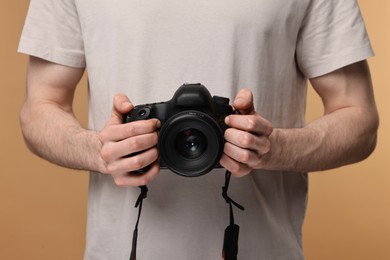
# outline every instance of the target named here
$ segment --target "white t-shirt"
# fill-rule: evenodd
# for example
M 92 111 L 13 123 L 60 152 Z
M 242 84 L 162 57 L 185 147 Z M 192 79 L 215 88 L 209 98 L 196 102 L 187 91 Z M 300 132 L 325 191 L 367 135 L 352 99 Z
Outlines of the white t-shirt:
M 353 0 L 196 0 L 113 0 L 32 0 L 19 46 L 20 52 L 72 67 L 87 67 L 89 80 L 89 127 L 100 131 L 109 117 L 114 95 L 119 92 L 127 93 L 134 105 L 169 100 L 177 88 L 184 83 L 202 82 L 212 94 L 233 98 L 241 86 L 253 90 L 256 110 L 271 121 L 276 128 L 295 128 L 304 126 L 307 79 L 322 75 L 344 66 L 371 57 L 372 52 L 357 2 Z M 145 201 L 140 225 L 137 256 L 141 260 L 203 260 L 221 259 L 224 228 L 228 225 L 228 206 L 220 195 L 224 177 L 223 170 L 216 170 L 197 178 L 185 178 L 164 170 L 149 187 L 148 197 Z M 307 200 L 308 178 L 306 173 L 272 172 L 257 170 L 247 177 L 232 180 L 229 195 L 247 208 L 244 212 L 235 210 L 236 221 L 241 227 L 238 258 L 246 260 L 268 259 L 287 260 L 303 259 L 302 241 L 302 228 Z M 86 253 L 84 259 L 128 259 L 133 229 L 137 215 L 134 203 L 139 194 L 139 188 L 117 188 L 111 176 L 91 172 L 89 198 Z

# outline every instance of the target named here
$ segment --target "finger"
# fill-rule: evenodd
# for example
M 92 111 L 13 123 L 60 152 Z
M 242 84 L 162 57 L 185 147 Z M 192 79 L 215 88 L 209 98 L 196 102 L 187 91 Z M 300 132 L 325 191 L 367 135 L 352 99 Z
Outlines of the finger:
M 237 110 L 242 114 L 253 114 L 255 111 L 253 101 L 253 95 L 251 91 L 247 88 L 242 88 L 237 94 L 234 101 L 233 102 L 233 107 Z
M 253 167 L 256 163 L 258 159 L 258 157 L 257 153 L 251 150 L 247 149 L 243 149 L 230 143 L 226 142 L 224 146 L 224 153 L 232 159 L 238 162 L 250 166 L 248 167 Z
M 122 158 L 118 160 L 112 162 L 107 165 L 107 169 L 110 174 L 114 176 L 120 175 L 125 173 L 130 172 L 136 171 L 146 167 L 158 159 L 158 153 L 157 148 L 152 148 L 133 156 L 127 157 Z
M 251 133 L 233 128 L 230 128 L 225 131 L 224 137 L 226 141 L 236 146 L 240 147 L 244 149 L 249 149 L 255 151 L 258 155 L 262 155 L 270 151 L 271 147 L 271 145 L 270 141 L 268 137 L 264 135 L 257 136 Z
M 150 119 L 146 120 L 135 121 L 130 123 L 116 125 L 109 125 L 104 128 L 99 135 L 100 140 L 102 143 L 109 142 L 114 142 L 123 140 L 132 137 L 144 134 L 151 133 L 157 130 L 161 125 L 160 121 L 157 119 Z
M 268 136 L 271 135 L 272 131 L 273 131 L 272 124 L 267 120 L 256 113 L 257 114 L 251 115 L 230 115 L 225 118 L 225 122 L 228 126 L 245 131 L 253 133 L 259 135 L 264 135 Z
M 146 185 L 156 178 L 160 170 L 160 166 L 159 166 L 158 162 L 154 162 L 153 164 L 152 162 L 150 169 L 146 172 L 142 174 L 136 173 L 125 173 L 114 178 L 115 184 L 120 187 L 133 187 Z
M 134 107 L 127 96 L 128 95 L 122 94 L 124 93 L 120 93 L 116 95 L 115 95 L 113 103 L 113 105 L 111 117 L 109 121 L 109 124 L 121 124 L 123 115 L 131 111 Z
M 242 177 L 250 173 L 252 170 L 250 167 L 244 164 L 238 162 L 234 160 L 225 154 L 223 154 L 220 160 L 220 163 L 222 167 L 231 172 L 233 176 L 238 177 Z
M 101 151 L 101 156 L 105 162 L 109 162 L 125 156 L 151 148 L 157 144 L 158 136 L 156 132 L 140 135 L 130 138 L 125 139 L 119 142 L 110 142 L 104 145 Z

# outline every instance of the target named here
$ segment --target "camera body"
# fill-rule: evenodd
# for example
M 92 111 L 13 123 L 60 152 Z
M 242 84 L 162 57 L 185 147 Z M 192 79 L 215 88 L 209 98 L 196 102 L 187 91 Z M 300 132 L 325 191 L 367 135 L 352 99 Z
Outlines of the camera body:
M 228 127 L 224 122 L 225 117 L 233 113 L 233 109 L 229 104 L 229 98 L 216 96 L 212 97 L 207 89 L 199 83 L 195 84 L 184 84 L 177 90 L 171 100 L 163 102 L 139 105 L 127 114 L 123 115 L 123 123 L 127 123 L 135 121 L 156 118 L 160 120 L 161 124 L 157 147 L 160 154 L 160 168 L 167 168 L 180 175 L 188 177 L 200 176 L 207 173 L 214 168 L 220 168 L 219 161 L 223 153 L 224 141 L 224 132 Z

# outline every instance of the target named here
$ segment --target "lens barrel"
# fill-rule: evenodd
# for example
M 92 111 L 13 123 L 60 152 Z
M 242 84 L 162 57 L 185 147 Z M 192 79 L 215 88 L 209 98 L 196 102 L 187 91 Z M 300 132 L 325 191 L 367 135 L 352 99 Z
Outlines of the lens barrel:
M 213 169 L 219 161 L 223 151 L 224 140 L 222 131 L 219 126 L 213 118 L 206 114 L 198 111 L 183 111 L 171 117 L 165 122 L 160 130 L 158 145 L 161 161 L 167 168 L 180 175 L 190 177 L 200 176 L 207 173 Z

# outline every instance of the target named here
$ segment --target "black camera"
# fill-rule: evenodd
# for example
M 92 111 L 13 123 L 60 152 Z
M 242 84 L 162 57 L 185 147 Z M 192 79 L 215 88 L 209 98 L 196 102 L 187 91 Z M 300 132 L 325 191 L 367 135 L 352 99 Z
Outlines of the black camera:
M 217 96 L 212 97 L 206 87 L 198 83 L 199 84 L 184 84 L 177 90 L 171 100 L 164 102 L 140 105 L 136 106 L 133 110 L 123 116 L 123 123 L 154 118 L 161 120 L 161 125 L 157 147 L 160 154 L 160 168 L 167 168 L 180 175 L 189 177 L 200 176 L 209 172 L 214 168 L 220 168 L 219 160 L 223 152 L 224 144 L 224 132 L 228 127 L 224 122 L 225 117 L 233 113 L 233 109 L 229 104 L 229 99 Z

